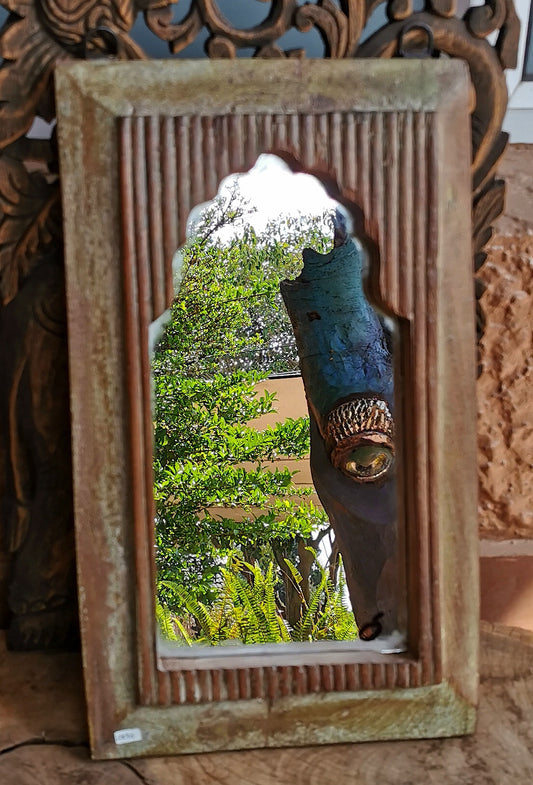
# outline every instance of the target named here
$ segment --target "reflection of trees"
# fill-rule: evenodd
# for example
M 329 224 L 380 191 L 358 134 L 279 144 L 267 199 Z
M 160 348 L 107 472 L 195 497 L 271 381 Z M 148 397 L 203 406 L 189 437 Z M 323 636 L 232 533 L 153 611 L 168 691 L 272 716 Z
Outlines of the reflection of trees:
M 272 373 L 297 369 L 298 360 L 292 331 L 279 291 L 279 280 L 299 274 L 302 248 L 310 245 L 324 252 L 332 241 L 324 232 L 326 216 L 288 218 L 257 233 L 246 220 L 247 207 L 234 191 L 226 200 L 219 199 L 203 213 L 192 238 L 183 250 L 181 287 L 171 308 L 171 319 L 154 353 L 153 368 L 155 395 L 155 477 L 157 562 L 160 584 L 160 601 L 172 610 L 191 617 L 182 593 L 170 590 L 168 581 L 186 588 L 190 602 L 203 602 L 213 608 L 224 586 L 223 570 L 229 555 L 274 573 L 277 605 L 291 628 L 299 624 L 312 588 L 322 581 L 322 571 L 306 546 L 317 548 L 329 525 L 326 515 L 309 499 L 310 490 L 296 487 L 291 471 L 265 465 L 279 457 L 303 458 L 309 451 L 309 418 L 290 419 L 258 432 L 249 423 L 260 415 L 275 411 L 275 394 L 257 392 L 257 384 Z M 296 584 L 286 559 L 302 574 L 302 584 Z M 223 243 L 219 236 L 231 226 L 236 234 Z M 335 580 L 340 576 L 334 565 L 330 572 Z
M 200 220 L 194 227 L 195 236 L 186 245 L 183 262 L 182 285 L 178 298 L 187 302 L 188 330 L 189 335 L 186 345 L 182 343 L 189 364 L 185 372 L 191 376 L 238 370 L 255 370 L 264 375 L 299 371 L 298 356 L 292 328 L 279 289 L 280 279 L 297 277 L 302 267 L 301 251 L 307 246 L 325 252 L 331 244 L 331 217 L 327 212 L 320 216 L 285 216 L 279 221 L 271 221 L 259 234 L 252 226 L 254 210 L 242 199 L 235 188 L 225 198 L 221 197 L 203 211 Z

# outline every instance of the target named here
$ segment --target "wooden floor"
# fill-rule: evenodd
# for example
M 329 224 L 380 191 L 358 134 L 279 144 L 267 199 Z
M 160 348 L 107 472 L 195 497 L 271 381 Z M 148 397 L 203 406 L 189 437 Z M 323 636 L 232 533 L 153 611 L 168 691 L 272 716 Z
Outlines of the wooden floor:
M 220 753 L 116 762 L 95 762 L 90 760 L 84 718 L 84 703 L 79 656 L 71 655 L 14 654 L 5 651 L 4 640 L 0 637 L 0 785 L 190 785 L 319 785 L 419 785 L 530 785 L 533 781 L 533 632 L 482 623 L 481 696 L 477 730 L 474 736 L 444 740 L 370 743 L 307 748 Z

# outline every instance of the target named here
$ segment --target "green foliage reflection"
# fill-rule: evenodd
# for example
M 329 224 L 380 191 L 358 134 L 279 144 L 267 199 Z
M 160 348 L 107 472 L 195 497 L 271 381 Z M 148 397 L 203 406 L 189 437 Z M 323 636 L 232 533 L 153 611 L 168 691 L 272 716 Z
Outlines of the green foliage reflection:
M 344 586 L 342 579 L 336 587 L 325 569 L 316 562 L 320 579 L 307 598 L 302 588 L 303 576 L 290 560 L 284 560 L 300 605 L 299 621 L 292 627 L 288 624 L 284 611 L 279 605 L 274 564 L 270 562 L 263 573 L 258 564 L 247 563 L 232 554 L 226 567 L 221 569 L 222 583 L 213 602 L 208 605 L 197 599 L 192 592 L 173 582 L 165 581 L 164 586 L 178 601 L 181 613 L 173 613 L 168 606 L 158 603 L 157 610 L 160 626 L 166 638 L 189 645 L 196 643 L 215 645 L 233 641 L 248 644 L 316 641 L 321 640 L 351 640 L 358 636 L 353 614 L 345 607 L 342 597 Z
M 158 576 L 158 615 L 163 632 L 171 639 L 177 630 L 182 641 L 219 642 L 209 625 L 231 587 L 233 593 L 232 630 L 239 628 L 240 641 L 258 642 L 259 628 L 268 640 L 306 639 L 315 634 L 313 625 L 302 626 L 312 589 L 325 593 L 324 571 L 315 559 L 304 555 L 305 546 L 316 548 L 330 529 L 326 514 L 309 499 L 310 490 L 296 486 L 292 471 L 271 465 L 279 457 L 302 458 L 309 453 L 309 418 L 287 419 L 260 431 L 253 427 L 253 419 L 275 411 L 276 395 L 257 388 L 271 374 L 297 370 L 298 361 L 292 330 L 279 293 L 279 280 L 299 274 L 302 248 L 310 246 L 325 253 L 332 246 L 327 214 L 313 219 L 290 218 L 268 226 L 259 234 L 249 225 L 240 225 L 246 209 L 235 193 L 227 201 L 217 200 L 203 215 L 193 237 L 182 251 L 181 287 L 173 303 L 169 323 L 153 354 L 155 460 L 154 465 L 154 490 L 156 505 L 156 556 Z M 260 586 L 265 604 L 263 622 L 238 621 L 236 597 L 245 608 L 243 569 L 249 571 L 246 586 L 254 589 L 248 601 L 256 603 Z M 339 564 L 335 550 L 327 576 L 330 595 L 338 589 Z M 234 226 L 240 229 L 229 242 L 220 242 L 219 231 Z M 288 563 L 300 574 L 301 582 L 296 581 Z

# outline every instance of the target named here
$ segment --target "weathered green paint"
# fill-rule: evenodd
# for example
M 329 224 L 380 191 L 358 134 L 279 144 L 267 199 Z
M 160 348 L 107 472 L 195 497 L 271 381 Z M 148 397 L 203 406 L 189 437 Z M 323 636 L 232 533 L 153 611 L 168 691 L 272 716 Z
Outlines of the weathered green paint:
M 171 708 L 139 708 L 127 715 L 120 723 L 121 728 L 140 728 L 143 740 L 126 745 L 131 756 L 157 755 L 266 747 L 278 747 L 408 738 L 427 738 L 459 735 L 473 732 L 475 724 L 475 709 L 459 697 L 451 686 L 445 683 L 427 688 L 321 694 L 276 699 L 271 705 L 259 700 L 220 703 L 215 705 L 180 706 L 179 710 Z M 126 750 L 118 747 L 111 737 L 99 751 L 99 758 L 121 758 Z

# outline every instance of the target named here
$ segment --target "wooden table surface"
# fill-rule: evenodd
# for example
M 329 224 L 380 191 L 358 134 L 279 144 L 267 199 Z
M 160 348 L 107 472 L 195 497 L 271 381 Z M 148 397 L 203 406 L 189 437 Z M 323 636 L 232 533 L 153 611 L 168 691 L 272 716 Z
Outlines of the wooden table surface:
M 106 762 L 91 762 L 88 748 L 80 660 L 78 655 L 17 654 L 6 652 L 4 639 L 0 637 L 0 784 L 5 785 L 191 785 L 268 785 L 289 783 L 293 785 L 341 785 L 378 783 L 384 785 L 529 785 L 533 782 L 533 632 L 483 623 L 481 630 L 481 686 L 477 731 L 472 737 L 438 740 L 370 743 L 271 750 L 260 750 Z

